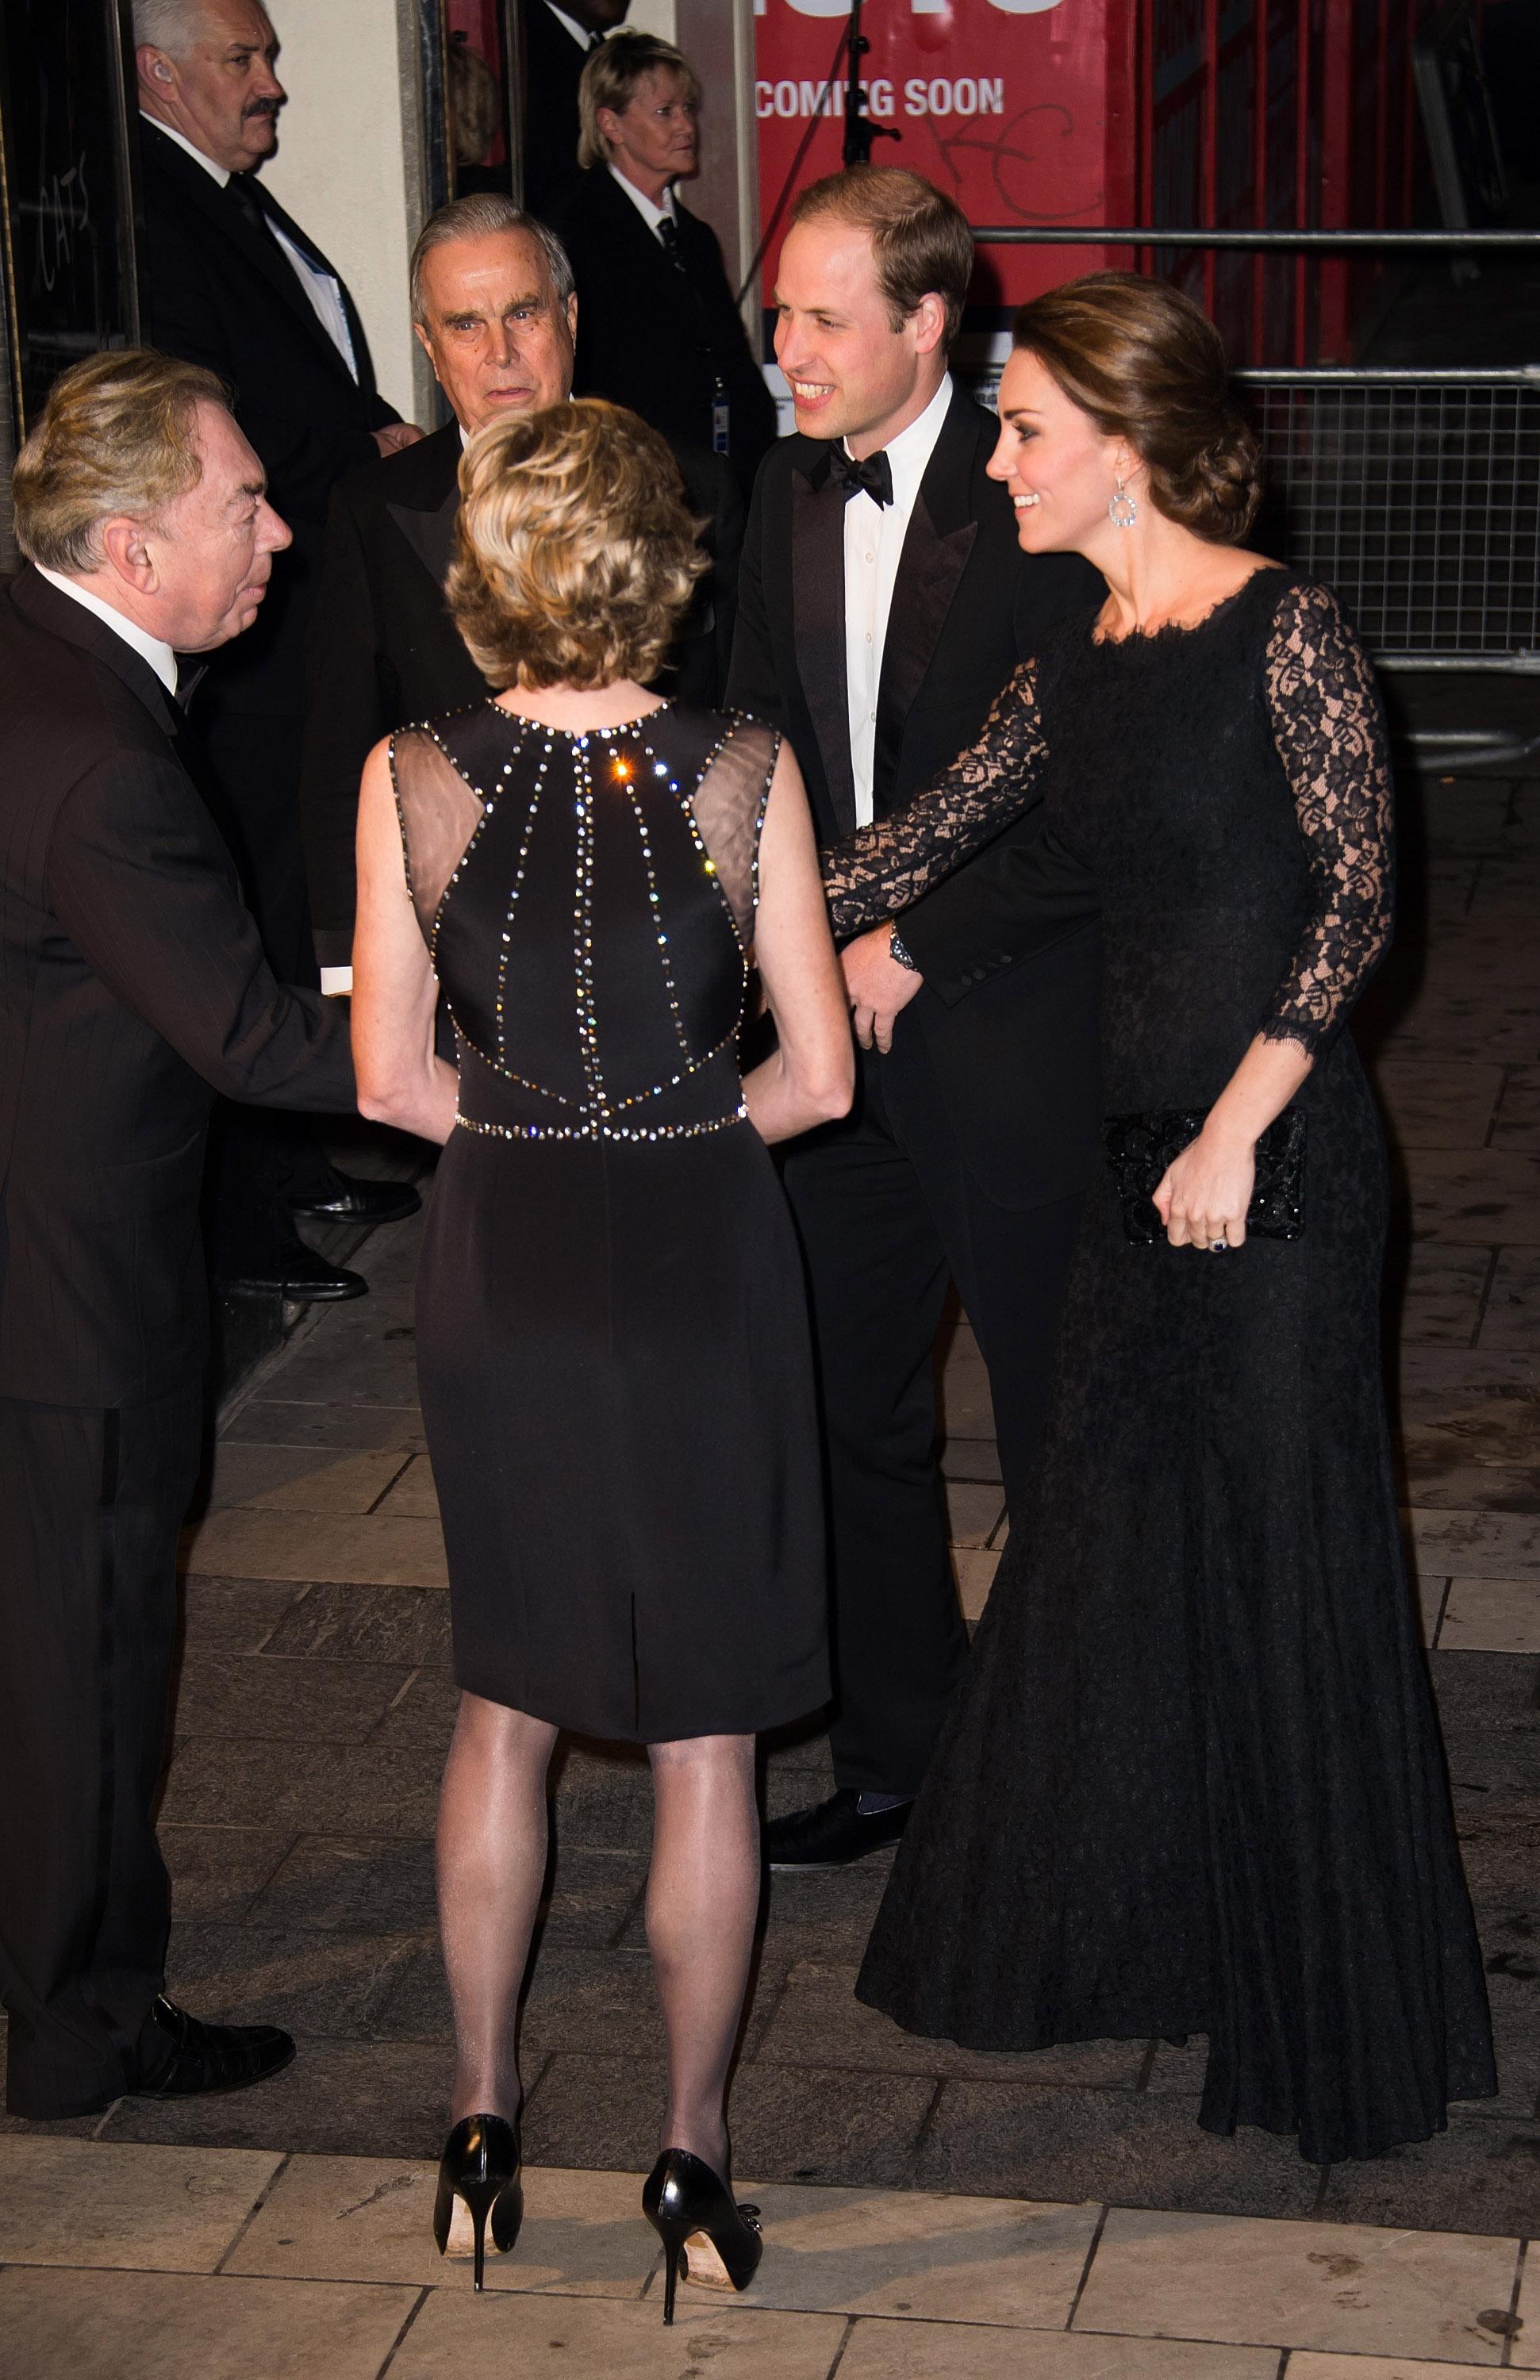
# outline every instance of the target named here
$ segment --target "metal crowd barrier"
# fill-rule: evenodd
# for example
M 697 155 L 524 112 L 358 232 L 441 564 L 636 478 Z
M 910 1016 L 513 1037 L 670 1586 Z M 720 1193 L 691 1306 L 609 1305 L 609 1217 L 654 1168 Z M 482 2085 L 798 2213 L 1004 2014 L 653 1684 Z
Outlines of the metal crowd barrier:
M 1340 589 L 1382 670 L 1540 675 L 1540 364 L 1507 369 L 1344 368 L 1259 369 L 1238 373 L 1261 434 L 1273 534 L 1291 565 L 1329 580 Z M 1154 227 L 1027 230 L 1013 226 L 977 228 L 980 244 L 1388 252 L 1535 251 L 1540 233 L 1528 231 L 1316 232 L 1175 231 Z M 1540 745 L 1457 731 L 1418 740 L 1419 748 L 1486 762 L 1522 758 Z

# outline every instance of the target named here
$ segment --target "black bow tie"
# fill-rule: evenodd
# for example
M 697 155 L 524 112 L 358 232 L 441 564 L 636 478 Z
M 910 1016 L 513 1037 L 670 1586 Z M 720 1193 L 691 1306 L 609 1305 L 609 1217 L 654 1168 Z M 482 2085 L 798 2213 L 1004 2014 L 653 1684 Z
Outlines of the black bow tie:
M 864 490 L 879 507 L 891 505 L 894 500 L 891 463 L 886 450 L 882 450 L 858 462 L 847 453 L 843 442 L 835 441 L 830 445 L 831 475 L 847 499 Z

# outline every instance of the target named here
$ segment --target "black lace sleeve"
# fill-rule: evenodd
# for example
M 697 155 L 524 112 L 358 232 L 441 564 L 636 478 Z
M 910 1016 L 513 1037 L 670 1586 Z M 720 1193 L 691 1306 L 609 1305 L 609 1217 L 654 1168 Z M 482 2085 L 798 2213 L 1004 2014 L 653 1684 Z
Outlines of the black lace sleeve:
M 1389 944 L 1392 925 L 1393 873 L 1392 788 L 1383 716 L 1369 661 L 1328 588 L 1311 586 L 1289 590 L 1275 618 L 1267 654 L 1266 694 L 1274 741 L 1291 784 L 1315 890 L 1307 929 L 1262 1028 L 1263 1038 L 1297 1040 L 1314 1057 L 1336 1031 Z
M 1034 662 L 1020 664 L 995 701 L 978 740 L 899 808 L 826 853 L 823 878 L 835 937 L 842 941 L 885 917 L 906 908 L 991 840 L 1035 798 L 1037 773 L 1046 750 L 1039 720 Z

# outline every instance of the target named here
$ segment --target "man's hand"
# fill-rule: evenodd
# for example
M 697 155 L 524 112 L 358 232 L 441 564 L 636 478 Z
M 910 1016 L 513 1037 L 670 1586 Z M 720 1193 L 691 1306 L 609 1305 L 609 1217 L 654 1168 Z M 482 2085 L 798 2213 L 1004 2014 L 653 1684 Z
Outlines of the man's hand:
M 891 1050 L 894 1018 L 920 989 L 924 978 L 917 971 L 903 965 L 891 955 L 891 922 L 888 922 L 861 935 L 843 949 L 841 958 L 847 995 L 853 1012 L 855 1035 L 861 1045 L 885 1053 Z
M 412 422 L 398 422 L 374 430 L 371 433 L 382 457 L 391 455 L 423 439 L 426 434 L 421 428 Z

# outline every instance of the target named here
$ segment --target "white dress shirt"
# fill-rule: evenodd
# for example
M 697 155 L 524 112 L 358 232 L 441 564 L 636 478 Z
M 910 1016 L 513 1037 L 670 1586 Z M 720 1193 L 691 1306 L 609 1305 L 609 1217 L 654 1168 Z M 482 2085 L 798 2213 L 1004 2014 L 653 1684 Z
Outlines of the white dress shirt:
M 102 621 L 149 664 L 172 696 L 176 695 L 178 672 L 176 654 L 169 644 L 154 638 L 92 591 L 74 580 L 37 564 L 38 575 Z
M 846 500 L 843 526 L 844 607 L 849 728 L 857 827 L 872 820 L 876 722 L 885 640 L 896 576 L 913 508 L 952 401 L 952 381 L 947 373 L 925 411 L 887 445 L 892 480 L 893 502 L 880 507 L 864 489 Z
M 358 378 L 358 365 L 340 285 L 335 276 L 319 267 L 285 236 L 282 228 L 269 217 L 268 228 L 294 269 L 301 287 L 356 382 Z M 140 115 L 193 158 L 223 189 L 228 183 L 231 174 L 208 157 L 176 128 L 142 110 Z
M 545 0 L 549 12 L 562 25 L 580 49 L 586 53 L 597 45 L 592 35 L 553 0 Z
M 666 188 L 663 205 L 659 206 L 612 163 L 608 168 L 613 178 L 637 208 L 653 237 L 657 237 L 661 225 L 665 221 L 677 224 L 677 211 L 672 183 Z

